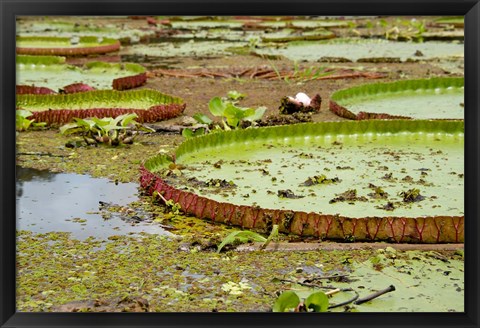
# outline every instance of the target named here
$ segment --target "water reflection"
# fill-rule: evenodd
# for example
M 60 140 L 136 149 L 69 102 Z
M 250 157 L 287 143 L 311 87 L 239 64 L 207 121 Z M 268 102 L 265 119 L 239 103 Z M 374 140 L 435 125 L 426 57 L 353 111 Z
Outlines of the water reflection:
M 71 232 L 74 238 L 83 239 L 89 236 L 104 238 L 113 235 L 119 235 L 138 232 L 143 232 L 166 235 L 172 235 L 158 226 L 148 223 L 139 223 L 134 225 L 121 219 L 120 216 L 115 216 L 105 221 L 99 211 L 99 202 L 110 203 L 123 206 L 137 200 L 138 185 L 134 183 L 121 183 L 117 185 L 107 179 L 93 178 L 87 175 L 59 173 L 20 167 L 16 167 L 16 198 L 17 230 L 27 230 L 42 233 L 53 231 Z

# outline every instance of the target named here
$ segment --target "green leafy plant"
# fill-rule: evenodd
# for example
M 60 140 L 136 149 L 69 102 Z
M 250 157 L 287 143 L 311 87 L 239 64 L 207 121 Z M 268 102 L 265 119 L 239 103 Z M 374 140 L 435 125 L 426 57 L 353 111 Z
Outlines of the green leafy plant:
M 35 123 L 35 119 L 28 119 L 28 117 L 32 116 L 32 112 L 31 112 L 27 110 L 16 110 L 16 130 L 19 131 L 25 131 L 29 129 L 31 127 L 42 127 L 46 125 L 46 123 L 45 122 L 41 122 Z
M 152 132 L 153 130 L 144 127 L 133 119 L 139 117 L 135 113 L 119 115 L 115 118 L 108 117 L 104 118 L 98 118 L 94 117 L 86 119 L 74 118 L 74 122 L 64 125 L 60 129 L 60 133 L 64 135 L 79 133 L 82 135 L 87 144 L 92 144 L 103 143 L 112 146 L 116 146 L 120 144 L 129 144 L 133 143 L 134 138 L 138 130 Z
M 311 294 L 302 302 L 299 297 L 295 292 L 291 291 L 285 291 L 278 297 L 273 306 L 272 310 L 275 312 L 292 312 L 327 312 L 329 305 L 329 301 L 328 296 L 324 292 L 320 291 L 315 292 Z
M 232 90 L 227 93 L 227 98 L 233 100 L 233 101 L 237 101 L 246 97 L 246 94 L 243 94 L 235 90 Z
M 223 247 L 228 244 L 239 243 L 245 243 L 251 241 L 264 242 L 259 249 L 264 249 L 271 241 L 274 238 L 278 237 L 278 225 L 273 225 L 272 230 L 270 234 L 267 238 L 255 232 L 251 231 L 235 231 L 231 233 L 226 237 L 223 240 L 216 250 L 219 254 Z
M 225 130 L 235 129 L 238 128 L 241 122 L 244 121 L 254 122 L 262 118 L 266 110 L 266 107 L 250 108 L 246 108 L 237 106 L 233 101 L 219 97 L 215 97 L 210 100 L 208 105 L 210 111 L 214 116 L 221 117 L 222 122 Z
M 206 129 L 204 128 L 199 128 L 195 130 L 193 130 L 189 128 L 186 128 L 182 130 L 182 136 L 186 138 L 190 138 L 206 134 Z
M 246 97 L 246 95 L 234 90 L 228 92 L 227 97 L 215 97 L 210 100 L 208 105 L 211 113 L 217 117 L 221 117 L 221 121 L 223 126 L 215 125 L 212 126 L 213 120 L 204 114 L 198 113 L 192 116 L 199 124 L 207 125 L 204 127 L 198 127 L 195 129 L 186 128 L 182 130 L 182 135 L 186 138 L 190 138 L 206 134 L 212 131 L 238 129 L 243 121 L 254 122 L 261 119 L 266 110 L 266 107 L 250 108 L 246 108 L 237 106 L 238 101 Z
M 186 128 L 182 130 L 182 136 L 186 138 L 190 138 L 198 136 L 203 135 L 209 132 L 208 126 L 213 122 L 209 117 L 203 114 L 199 113 L 196 114 L 192 116 L 197 122 L 198 124 L 202 124 L 207 126 L 205 127 L 198 127 L 198 128 L 194 130 L 195 129 Z

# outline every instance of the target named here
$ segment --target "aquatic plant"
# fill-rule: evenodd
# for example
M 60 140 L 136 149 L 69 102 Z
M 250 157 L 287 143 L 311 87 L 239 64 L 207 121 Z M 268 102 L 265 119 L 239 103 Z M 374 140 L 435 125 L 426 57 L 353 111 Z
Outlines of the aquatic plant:
M 342 117 L 355 120 L 378 119 L 463 119 L 464 115 L 463 105 L 464 89 L 464 78 L 457 77 L 451 78 L 441 78 L 402 80 L 396 82 L 365 84 L 337 91 L 332 94 L 329 105 L 330 111 Z
M 53 94 L 57 93 L 55 91 L 45 87 L 39 87 L 27 85 L 17 85 L 16 88 L 16 94 Z
M 117 146 L 121 144 L 132 144 L 137 130 L 145 130 L 152 133 L 154 131 L 141 126 L 142 125 L 133 120 L 139 116 L 135 113 L 119 115 L 115 118 L 108 117 L 99 119 L 94 117 L 90 119 L 86 119 L 74 118 L 74 122 L 64 125 L 60 129 L 60 134 L 65 135 L 80 133 L 87 144 L 95 144 L 100 143 L 107 144 L 111 146 Z
M 226 131 L 188 139 L 178 147 L 174 156 L 157 155 L 147 160 L 141 167 L 140 185 L 148 195 L 156 191 L 164 197 L 180 204 L 183 212 L 201 218 L 267 233 L 275 223 L 281 232 L 333 240 L 377 241 L 433 243 L 463 242 L 464 210 L 449 211 L 446 207 L 462 206 L 462 199 L 445 207 L 436 205 L 450 201 L 436 185 L 445 179 L 451 180 L 451 172 L 455 172 L 459 179 L 455 186 L 463 190 L 463 175 L 457 165 L 463 157 L 463 121 L 379 120 L 329 122 Z M 452 149 L 456 149 L 444 165 L 435 169 L 434 180 L 397 179 L 392 173 L 372 177 L 372 173 L 391 170 L 385 165 L 392 161 L 410 168 L 412 159 L 418 165 L 425 165 L 422 170 L 434 165 L 427 160 L 439 156 L 445 158 Z M 329 177 L 310 173 L 318 171 L 317 159 L 326 156 L 340 155 L 341 160 L 323 170 L 329 172 Z M 219 178 L 235 181 L 235 188 L 205 187 L 200 179 Z M 188 168 L 179 176 L 165 176 L 162 172 L 173 162 Z M 429 208 L 414 195 L 419 195 L 412 186 L 421 186 L 422 196 L 428 196 Z M 432 142 L 427 135 L 435 136 L 437 152 L 421 145 Z M 415 151 L 403 151 L 400 145 L 418 145 Z M 283 182 L 268 168 L 271 164 L 282 178 Z M 281 197 L 273 189 L 284 190 L 287 197 Z M 387 143 L 392 142 L 390 151 L 381 151 Z M 313 176 L 311 185 L 302 184 L 305 179 Z M 372 158 L 380 158 L 385 164 L 373 163 Z M 381 184 L 386 181 L 391 185 L 388 189 Z M 399 169 L 397 175 L 410 173 Z M 298 145 L 303 151 L 296 151 L 293 145 Z M 368 146 L 380 151 L 373 154 Z M 399 190 L 414 189 L 403 194 Z M 439 140 L 447 143 L 443 149 Z M 323 166 L 329 163 L 325 160 L 320 160 Z M 349 166 L 338 166 L 345 161 Z M 330 180 L 335 183 L 318 183 Z M 384 202 L 392 204 L 383 208 Z M 374 147 L 378 143 L 383 147 Z
M 16 130 L 19 131 L 24 131 L 28 130 L 31 126 L 36 127 L 42 127 L 46 125 L 46 123 L 44 122 L 38 122 L 34 123 L 35 119 L 29 119 L 27 118 L 32 116 L 32 112 L 25 110 L 17 110 L 16 113 Z
M 175 117 L 181 114 L 186 106 L 182 99 L 174 96 L 167 95 L 151 89 L 144 89 L 140 90 L 119 91 L 111 90 L 99 90 L 69 94 L 39 95 L 18 95 L 16 105 L 18 109 L 23 109 L 30 110 L 37 121 L 45 122 L 49 125 L 54 124 L 63 124 L 71 122 L 73 118 L 106 117 L 116 117 L 123 114 L 134 113 L 138 114 L 138 122 L 142 123 L 147 122 L 154 122 Z
M 17 94 L 42 94 L 59 92 L 64 93 L 69 93 L 89 91 L 96 89 L 106 89 L 125 90 L 134 88 L 145 84 L 147 79 L 146 70 L 143 66 L 133 63 L 115 63 L 96 61 L 88 62 L 81 67 L 67 64 L 65 62 L 65 57 L 55 56 L 40 56 L 18 55 L 16 58 L 16 64 L 18 72 L 17 81 Z
M 261 119 L 266 110 L 266 107 L 250 108 L 240 107 L 236 105 L 234 101 L 227 100 L 220 97 L 215 97 L 210 100 L 208 106 L 209 110 L 213 115 L 221 118 L 221 121 L 225 130 L 234 129 L 238 128 L 242 121 L 246 121 L 253 122 Z
M 220 253 L 224 246 L 228 244 L 239 243 L 244 243 L 250 241 L 255 241 L 264 243 L 260 246 L 260 250 L 266 248 L 273 239 L 278 237 L 278 225 L 274 225 L 270 234 L 267 238 L 255 232 L 246 230 L 242 231 L 235 231 L 231 233 L 223 239 L 221 243 L 217 248 L 217 253 Z
M 321 291 L 313 292 L 302 302 L 297 294 L 293 291 L 284 291 L 276 300 L 272 308 L 273 312 L 327 312 L 329 305 L 329 300 L 327 294 Z
M 98 37 L 86 36 L 60 37 L 38 36 L 16 36 L 16 54 L 37 55 L 72 56 L 97 54 L 101 54 L 118 51 L 120 48 L 120 43 L 117 39 Z

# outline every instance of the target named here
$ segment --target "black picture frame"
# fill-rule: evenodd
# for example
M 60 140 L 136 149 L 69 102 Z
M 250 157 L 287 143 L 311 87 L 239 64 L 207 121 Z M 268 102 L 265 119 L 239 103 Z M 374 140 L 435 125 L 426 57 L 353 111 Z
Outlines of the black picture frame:
M 142 0 L 138 1 L 80 0 L 66 1 L 0 0 L 1 22 L 0 63 L 1 80 L 0 97 L 1 101 L 0 120 L 2 127 L 0 134 L 1 143 L 0 180 L 2 195 L 0 199 L 0 285 L 0 327 L 196 327 L 233 326 L 252 327 L 389 327 L 479 327 L 479 245 L 478 204 L 480 200 L 478 192 L 479 182 L 479 112 L 480 5 L 477 0 L 381 0 L 305 0 L 289 1 L 245 0 L 241 1 L 201 0 Z M 15 136 L 14 120 L 15 94 L 15 16 L 21 15 L 147 15 L 167 15 L 414 15 L 456 15 L 465 17 L 465 214 L 465 313 L 343 313 L 311 314 L 235 313 L 59 313 L 15 313 L 15 306 Z

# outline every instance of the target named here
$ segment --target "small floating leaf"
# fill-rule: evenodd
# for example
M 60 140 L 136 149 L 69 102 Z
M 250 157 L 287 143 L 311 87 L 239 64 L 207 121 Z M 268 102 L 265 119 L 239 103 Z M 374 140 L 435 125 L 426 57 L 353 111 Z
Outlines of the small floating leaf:
M 327 295 L 323 292 L 319 291 L 311 294 L 307 297 L 305 301 L 305 305 L 307 309 L 311 309 L 315 312 L 327 312 L 329 304 L 329 300 Z
M 221 249 L 227 244 L 231 244 L 237 241 L 241 243 L 244 243 L 249 241 L 266 242 L 267 238 L 264 237 L 257 233 L 250 231 L 236 231 L 231 233 L 222 241 L 222 243 L 218 246 L 217 251 L 217 253 L 220 253 Z
M 272 311 L 275 312 L 285 312 L 288 310 L 295 309 L 298 305 L 300 303 L 300 299 L 296 293 L 292 291 L 285 291 L 278 297 L 273 306 Z

